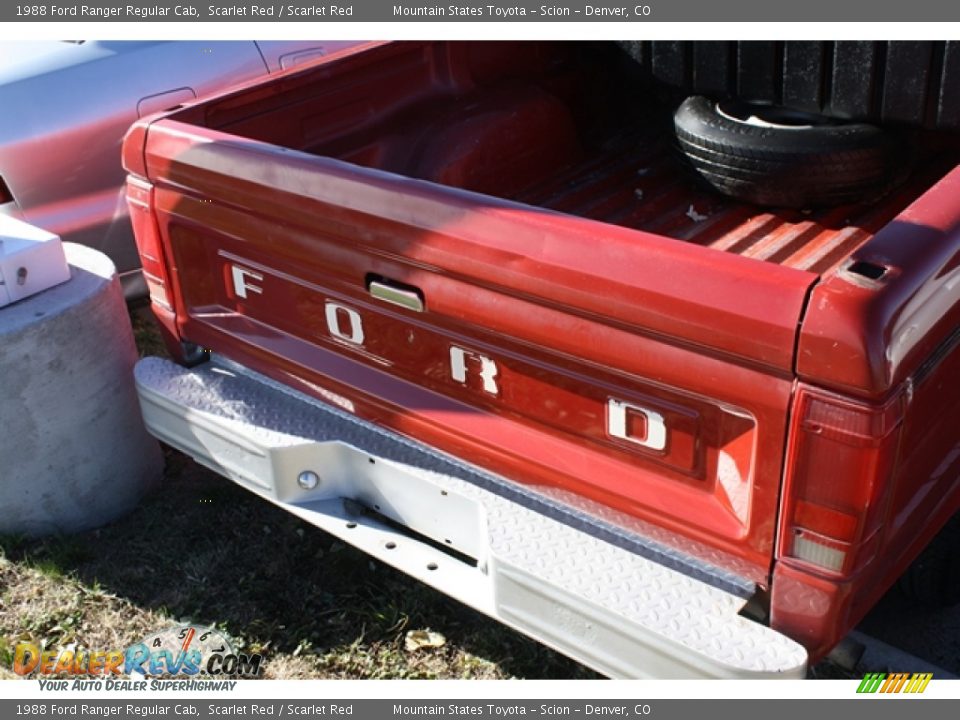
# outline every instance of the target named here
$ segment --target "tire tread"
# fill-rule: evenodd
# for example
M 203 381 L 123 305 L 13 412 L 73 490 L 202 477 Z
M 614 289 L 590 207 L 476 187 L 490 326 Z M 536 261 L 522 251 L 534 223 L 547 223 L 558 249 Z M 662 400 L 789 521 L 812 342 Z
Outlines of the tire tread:
M 799 208 L 842 204 L 882 196 L 896 185 L 902 173 L 898 166 L 901 153 L 895 138 L 873 126 L 861 123 L 824 125 L 807 128 L 770 128 L 735 121 L 718 113 L 715 104 L 703 97 L 693 96 L 684 101 L 674 115 L 676 144 L 691 169 L 704 181 L 723 194 L 757 204 Z

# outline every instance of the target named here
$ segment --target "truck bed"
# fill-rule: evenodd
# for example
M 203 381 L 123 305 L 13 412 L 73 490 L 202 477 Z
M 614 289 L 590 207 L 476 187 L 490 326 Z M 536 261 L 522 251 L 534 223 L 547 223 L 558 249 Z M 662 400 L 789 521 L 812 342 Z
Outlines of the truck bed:
M 692 182 L 664 142 L 651 135 L 644 137 L 616 136 L 587 160 L 565 170 L 557 177 L 517 194 L 515 200 L 664 236 L 820 274 L 830 271 L 888 223 L 948 170 L 953 163 L 940 161 L 915 172 L 906 184 L 890 196 L 855 205 L 813 210 L 766 209 L 725 198 Z M 639 156 L 628 151 L 639 146 L 654 149 Z
M 203 117 L 184 113 L 184 119 L 235 135 L 369 167 L 701 245 L 818 274 L 834 269 L 957 164 L 957 151 L 918 149 L 910 178 L 892 194 L 841 207 L 803 210 L 766 209 L 725 198 L 698 183 L 684 166 L 671 143 L 670 114 L 672 99 L 634 75 L 635 68 L 615 56 L 615 48 L 585 44 L 498 44 L 495 51 L 452 42 L 444 46 L 447 57 L 413 42 L 397 49 L 391 64 L 350 74 L 362 80 L 346 85 L 326 80 L 327 73 L 313 73 L 305 86 L 293 78 L 269 100 L 258 93 L 208 106 Z M 396 94 L 383 94 L 383 88 L 403 76 Z M 259 103 L 256 116 L 244 115 L 243 108 L 249 102 Z M 450 158 L 449 148 L 472 148 Z

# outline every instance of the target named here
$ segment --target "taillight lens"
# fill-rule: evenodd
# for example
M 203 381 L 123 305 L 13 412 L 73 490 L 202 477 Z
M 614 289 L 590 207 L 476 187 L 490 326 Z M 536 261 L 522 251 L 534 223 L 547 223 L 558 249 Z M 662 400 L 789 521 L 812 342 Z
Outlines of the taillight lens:
M 828 573 L 842 575 L 851 573 L 873 558 L 886 512 L 897 451 L 905 396 L 902 392 L 880 406 L 862 403 L 802 385 L 795 398 L 788 454 L 783 521 L 781 527 L 780 556 L 802 561 Z
M 169 311 L 173 311 L 172 300 L 168 293 L 169 279 L 155 219 L 152 212 L 151 201 L 152 185 L 133 176 L 128 176 L 126 186 L 126 196 L 136 243 L 142 263 L 143 273 L 152 302 Z

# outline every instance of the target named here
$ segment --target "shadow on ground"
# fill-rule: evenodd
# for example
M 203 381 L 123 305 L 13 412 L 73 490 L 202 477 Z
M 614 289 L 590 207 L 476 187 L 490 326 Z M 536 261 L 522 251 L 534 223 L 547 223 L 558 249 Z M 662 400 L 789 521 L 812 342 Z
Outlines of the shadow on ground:
M 378 562 L 204 469 L 177 452 L 168 449 L 165 483 L 128 517 L 108 527 L 82 534 L 36 541 L 5 537 L 0 546 L 8 561 L 38 570 L 37 578 L 75 580 L 77 592 L 88 590 L 121 600 L 130 612 L 148 611 L 152 616 L 210 625 L 226 630 L 243 650 L 264 653 L 275 675 L 326 677 L 475 677 L 582 678 L 597 677 L 594 673 Z M 97 613 L 78 613 L 66 627 L 60 613 L 53 612 L 48 623 L 7 617 L 14 635 L 22 636 L 25 628 L 60 644 L 85 638 L 84 624 L 97 623 Z M 449 641 L 441 648 L 408 652 L 403 647 L 407 630 L 429 629 L 443 634 Z M 149 621 L 132 622 L 133 634 L 125 642 L 136 642 Z

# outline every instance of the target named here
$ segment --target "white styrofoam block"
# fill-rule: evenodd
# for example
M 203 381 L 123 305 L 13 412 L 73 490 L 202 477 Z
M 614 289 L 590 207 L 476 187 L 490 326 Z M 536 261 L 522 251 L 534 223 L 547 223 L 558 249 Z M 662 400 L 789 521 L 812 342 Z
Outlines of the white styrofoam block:
M 69 280 L 70 272 L 59 236 L 9 216 L 0 215 L 0 307 L 13 303 Z

